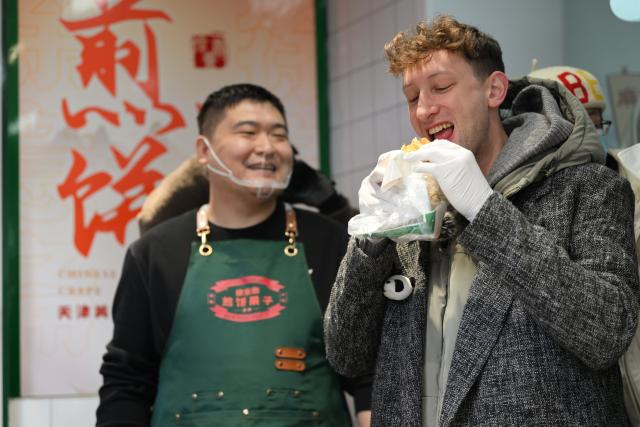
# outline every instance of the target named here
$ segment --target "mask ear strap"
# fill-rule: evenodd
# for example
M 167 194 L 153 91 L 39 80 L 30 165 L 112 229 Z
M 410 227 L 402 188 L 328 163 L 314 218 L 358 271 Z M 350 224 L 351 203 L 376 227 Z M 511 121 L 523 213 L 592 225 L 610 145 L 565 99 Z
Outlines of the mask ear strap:
M 225 172 L 226 173 L 222 173 L 211 166 L 208 168 L 212 171 L 221 175 L 230 174 L 232 174 L 231 170 L 224 164 L 215 152 L 212 147 L 210 142 L 206 136 L 200 135 L 199 137 L 203 140 L 207 147 L 210 155 L 216 162 L 216 163 L 222 167 Z

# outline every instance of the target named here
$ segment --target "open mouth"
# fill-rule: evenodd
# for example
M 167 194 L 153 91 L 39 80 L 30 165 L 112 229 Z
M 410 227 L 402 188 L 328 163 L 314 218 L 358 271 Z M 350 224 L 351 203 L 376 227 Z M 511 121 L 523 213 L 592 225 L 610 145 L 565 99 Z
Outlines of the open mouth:
M 446 122 L 447 123 L 442 123 L 428 129 L 427 134 L 428 134 L 428 138 L 431 142 L 436 139 L 445 139 L 450 140 L 451 136 L 452 136 L 454 127 L 452 123 Z

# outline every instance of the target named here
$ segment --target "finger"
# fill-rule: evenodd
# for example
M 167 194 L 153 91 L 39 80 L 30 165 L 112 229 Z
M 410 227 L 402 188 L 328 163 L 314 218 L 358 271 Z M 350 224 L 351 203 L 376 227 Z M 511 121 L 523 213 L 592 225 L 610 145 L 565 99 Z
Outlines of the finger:
M 374 194 L 380 192 L 380 183 L 374 181 L 367 177 L 362 182 L 359 191 L 359 193 L 365 193 Z
M 429 162 L 420 162 L 414 167 L 413 172 L 416 173 L 429 173 L 435 175 L 437 175 L 439 168 L 437 164 Z
M 373 171 L 372 171 L 368 177 L 369 181 L 375 183 L 379 188 L 381 184 L 382 184 L 386 168 L 387 167 L 381 166 L 376 166 Z
M 419 150 L 405 154 L 405 160 L 410 161 L 426 161 L 440 163 L 454 158 L 463 148 L 451 142 L 442 140 L 438 140 L 422 146 Z
M 449 150 L 453 151 L 459 146 L 449 141 L 442 139 L 437 139 L 434 141 L 423 145 L 415 151 L 411 151 L 407 153 L 404 153 L 404 160 L 423 160 L 423 157 L 428 156 L 435 150 Z
M 387 162 L 386 161 L 386 160 L 402 152 L 401 150 L 392 150 L 381 154 L 378 158 L 378 164 Z

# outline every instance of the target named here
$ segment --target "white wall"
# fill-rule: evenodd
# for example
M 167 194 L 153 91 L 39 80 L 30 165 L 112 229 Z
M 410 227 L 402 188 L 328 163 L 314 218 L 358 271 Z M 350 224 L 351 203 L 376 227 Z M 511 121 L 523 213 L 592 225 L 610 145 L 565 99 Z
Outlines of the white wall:
M 563 1 L 553 0 L 425 0 L 429 18 L 439 14 L 450 14 L 460 21 L 473 25 L 494 37 L 501 45 L 507 75 L 511 78 L 516 78 L 530 73 L 532 59 L 537 58 L 541 64 L 560 64 L 563 59 L 563 40 L 564 14 Z
M 406 109 L 401 92 L 401 82 L 386 72 L 383 47 L 397 32 L 408 28 L 424 17 L 424 3 L 418 0 L 328 0 L 328 38 L 330 90 L 331 163 L 332 177 L 336 182 L 339 191 L 345 194 L 357 207 L 357 191 L 362 180 L 370 171 L 380 153 L 398 148 L 414 136 L 408 123 Z
M 640 73 L 640 57 L 638 46 L 640 39 L 640 22 L 629 23 L 615 17 L 609 7 L 609 1 L 597 0 L 564 0 L 564 13 L 567 18 L 564 30 L 564 47 L 566 64 L 589 70 L 598 78 L 605 93 L 609 107 L 604 113 L 605 119 L 612 119 L 611 104 L 607 82 L 607 76 L 613 74 L 619 74 L 624 66 L 631 73 Z M 606 137 L 606 142 L 609 147 L 618 147 L 615 124 Z
M 98 403 L 98 399 L 94 396 L 88 397 L 68 397 L 70 398 L 59 397 L 54 399 L 38 398 L 24 398 L 11 400 L 9 404 L 9 413 L 10 415 L 8 427 L 87 427 L 95 425 L 95 409 Z

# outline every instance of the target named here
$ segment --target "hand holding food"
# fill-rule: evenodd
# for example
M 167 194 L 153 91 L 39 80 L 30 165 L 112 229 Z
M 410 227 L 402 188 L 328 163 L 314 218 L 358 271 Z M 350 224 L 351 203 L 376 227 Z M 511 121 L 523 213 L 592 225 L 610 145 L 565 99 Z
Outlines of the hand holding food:
M 437 183 L 433 178 L 429 178 L 432 182 L 425 186 L 425 174 L 415 172 L 414 168 L 419 161 L 410 162 L 405 160 L 406 153 L 401 150 L 393 150 L 381 155 L 374 170 L 363 180 L 358 194 L 360 213 L 350 220 L 348 228 L 349 234 L 370 239 L 385 237 L 398 241 L 425 240 L 434 240 L 439 238 L 441 226 L 447 203 L 443 203 L 444 196 L 436 190 L 430 197 L 428 190 L 428 186 L 437 187 Z
M 447 200 L 444 194 L 443 194 L 437 181 L 431 174 L 425 173 L 423 176 L 426 182 L 429 198 L 432 206 L 436 206 L 442 203 L 447 203 Z M 401 147 L 401 151 L 407 153 L 416 151 L 430 142 L 427 138 L 420 138 L 414 137 L 410 144 L 404 145 Z
M 452 206 L 460 213 L 471 222 L 480 210 L 485 201 L 490 197 L 493 192 L 477 163 L 473 153 L 465 148 L 446 140 L 435 140 L 415 151 L 408 153 L 405 157 L 409 160 L 417 160 L 421 162 L 413 169 L 417 172 L 432 174 L 438 182 L 440 187 Z
M 361 212 L 375 209 L 379 205 L 386 202 L 386 200 L 381 189 L 382 182 L 385 174 L 388 159 L 393 156 L 398 154 L 400 150 L 394 150 L 384 153 L 378 157 L 378 161 L 375 168 L 368 176 L 363 179 L 358 193 L 359 201 L 359 209 Z

